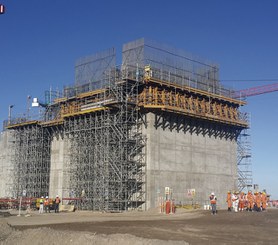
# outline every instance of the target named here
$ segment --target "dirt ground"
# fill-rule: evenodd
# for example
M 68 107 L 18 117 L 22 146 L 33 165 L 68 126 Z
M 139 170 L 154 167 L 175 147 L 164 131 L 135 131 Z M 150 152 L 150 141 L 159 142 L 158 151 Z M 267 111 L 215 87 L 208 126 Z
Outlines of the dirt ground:
M 100 244 L 157 244 L 161 245 L 168 244 L 256 244 L 278 244 L 278 209 L 270 209 L 265 212 L 245 212 L 236 213 L 220 210 L 217 215 L 211 215 L 209 211 L 205 210 L 196 210 L 190 211 L 182 210 L 178 210 L 176 214 L 168 215 L 160 214 L 155 210 L 146 212 L 102 213 L 83 211 L 79 211 L 72 213 L 61 213 L 57 214 L 53 213 L 40 215 L 36 212 L 32 213 L 30 217 L 11 215 L 8 213 L 2 213 L 2 218 L 0 218 L 0 244 Z

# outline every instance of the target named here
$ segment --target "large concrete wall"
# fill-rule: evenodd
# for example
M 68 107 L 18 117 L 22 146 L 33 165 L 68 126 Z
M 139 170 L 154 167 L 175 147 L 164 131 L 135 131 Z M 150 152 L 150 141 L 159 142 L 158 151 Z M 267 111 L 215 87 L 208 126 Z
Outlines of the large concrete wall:
M 4 131 L 0 133 L 0 197 L 8 197 L 12 196 L 12 194 L 9 187 L 11 187 L 13 183 L 13 179 L 11 175 L 12 165 L 11 161 L 12 139 L 12 131 Z
M 190 203 L 192 199 L 187 196 L 187 189 L 195 189 L 196 193 L 194 201 L 201 205 L 208 204 L 208 198 L 211 192 L 215 192 L 218 198 L 218 205 L 223 208 L 225 205 L 226 195 L 227 191 L 235 189 L 237 184 L 237 172 L 236 151 L 237 145 L 235 140 L 228 139 L 205 135 L 187 132 L 172 130 L 168 128 L 163 129 L 162 127 L 155 128 L 155 117 L 153 113 L 148 113 L 147 118 L 147 128 L 143 131 L 147 138 L 146 157 L 146 202 L 147 209 L 158 206 L 158 199 L 165 196 L 165 187 L 170 187 L 173 191 L 173 197 L 177 203 Z

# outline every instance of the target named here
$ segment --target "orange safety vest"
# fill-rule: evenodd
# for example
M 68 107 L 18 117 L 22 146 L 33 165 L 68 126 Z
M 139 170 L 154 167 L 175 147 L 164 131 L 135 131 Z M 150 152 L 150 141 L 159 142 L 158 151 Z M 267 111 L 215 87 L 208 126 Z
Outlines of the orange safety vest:
M 247 199 L 249 207 L 252 208 L 253 208 L 254 202 L 254 197 L 252 193 L 248 193 L 247 195 Z
M 228 193 L 227 196 L 226 202 L 227 202 L 229 208 L 232 207 L 231 194 L 232 193 Z
M 262 194 L 261 199 L 262 204 L 262 208 L 266 209 L 267 198 L 265 194 Z
M 259 194 L 257 194 L 256 198 L 255 196 L 255 201 L 258 208 L 262 207 L 261 206 L 261 195 Z
M 216 199 L 217 201 L 216 196 L 210 196 L 210 200 L 211 204 L 216 204 Z
M 44 200 L 44 205 L 47 206 L 49 205 L 49 200 L 47 199 Z
M 55 203 L 58 204 L 60 203 L 60 198 L 58 197 L 55 199 Z

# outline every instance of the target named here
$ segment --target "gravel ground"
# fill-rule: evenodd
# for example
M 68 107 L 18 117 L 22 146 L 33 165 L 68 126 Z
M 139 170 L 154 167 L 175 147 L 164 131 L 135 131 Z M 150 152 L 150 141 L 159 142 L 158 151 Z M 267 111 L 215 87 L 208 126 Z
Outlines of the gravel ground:
M 3 215 L 0 219 L 0 244 L 80 244 L 130 244 L 134 245 L 149 244 L 157 244 L 161 245 L 168 244 L 233 244 L 278 244 L 278 209 L 270 209 L 266 212 L 245 212 L 235 213 L 222 210 L 216 215 L 211 215 L 209 211 L 200 210 L 188 211 L 180 211 L 176 214 L 170 215 L 159 214 L 156 210 L 151 212 L 106 213 L 80 212 L 71 213 L 47 214 L 39 215 L 36 213 L 31 214 L 31 217 L 22 217 Z

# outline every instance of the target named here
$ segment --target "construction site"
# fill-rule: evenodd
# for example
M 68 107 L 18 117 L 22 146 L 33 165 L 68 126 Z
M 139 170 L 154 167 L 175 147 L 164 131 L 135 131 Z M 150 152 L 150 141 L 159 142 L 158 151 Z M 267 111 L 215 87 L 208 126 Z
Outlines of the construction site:
M 0 197 L 18 198 L 22 196 L 29 198 L 59 195 L 65 202 L 72 203 L 80 210 L 89 210 L 119 212 L 130 210 L 147 210 L 158 207 L 166 200 L 171 200 L 177 204 L 192 203 L 202 206 L 208 203 L 208 197 L 211 192 L 217 193 L 219 207 L 224 207 L 227 190 L 241 190 L 252 187 L 252 176 L 248 138 L 248 114 L 242 112 L 241 108 L 246 102 L 236 95 L 234 91 L 223 86 L 219 79 L 219 67 L 214 63 L 202 60 L 177 49 L 145 39 L 139 39 L 123 45 L 120 64 L 116 64 L 116 52 L 114 48 L 77 60 L 75 67 L 75 80 L 72 86 L 64 87 L 63 91 L 48 91 L 44 102 L 38 98 L 33 99 L 33 107 L 40 107 L 41 116 L 34 118 L 27 112 L 25 116 L 11 117 L 5 122 L 0 143 L 0 163 L 2 168 L 0 184 L 1 188 Z

